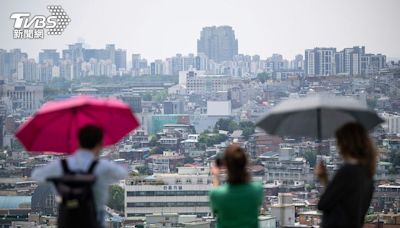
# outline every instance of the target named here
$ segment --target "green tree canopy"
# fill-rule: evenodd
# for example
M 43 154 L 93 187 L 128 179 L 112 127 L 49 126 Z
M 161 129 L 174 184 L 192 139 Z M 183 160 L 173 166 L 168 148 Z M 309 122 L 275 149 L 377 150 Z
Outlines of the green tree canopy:
M 237 123 L 234 120 L 230 119 L 219 119 L 216 123 L 214 129 L 217 130 L 222 130 L 230 132 L 234 132 L 232 131 L 239 129 L 239 127 Z
M 154 134 L 150 136 L 149 146 L 152 147 L 158 146 L 161 144 L 157 141 L 159 140 L 157 136 L 157 135 Z
M 228 136 L 223 134 L 213 134 L 202 133 L 199 137 L 199 143 L 204 150 L 206 146 L 211 146 L 215 144 L 218 144 L 227 140 Z
M 109 187 L 109 200 L 107 206 L 117 211 L 122 212 L 124 211 L 124 189 L 121 187 L 117 185 L 113 185 Z
M 262 83 L 266 83 L 265 82 L 270 79 L 270 74 L 266 72 L 261 72 L 263 73 L 258 73 L 256 79 Z
M 239 128 L 243 131 L 243 135 L 246 140 L 248 140 L 250 135 L 254 134 L 255 130 L 255 124 L 253 122 L 249 121 L 243 121 L 239 123 Z
M 142 95 L 142 100 L 145 101 L 152 101 L 152 97 L 151 93 L 147 92 L 146 93 Z
M 315 151 L 309 150 L 305 152 L 304 157 L 308 163 L 309 163 L 310 167 L 315 167 L 316 163 L 317 155 Z
M 144 165 L 140 166 L 136 167 L 136 168 L 138 171 L 140 175 L 152 175 L 153 173 L 151 169 L 146 165 Z

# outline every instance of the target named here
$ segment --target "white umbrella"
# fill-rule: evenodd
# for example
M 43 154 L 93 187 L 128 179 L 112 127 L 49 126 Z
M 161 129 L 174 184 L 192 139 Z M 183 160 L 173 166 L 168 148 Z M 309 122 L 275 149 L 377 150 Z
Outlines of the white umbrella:
M 313 96 L 299 99 L 290 99 L 280 103 L 269 112 L 266 116 L 256 123 L 257 126 L 263 129 L 268 133 L 272 135 L 287 136 L 297 137 L 302 136 L 314 137 L 319 140 L 327 138 L 333 137 L 337 129 L 347 123 L 352 122 L 357 122 L 364 126 L 365 129 L 369 130 L 384 121 L 373 111 L 366 106 L 354 99 L 346 97 L 329 97 Z

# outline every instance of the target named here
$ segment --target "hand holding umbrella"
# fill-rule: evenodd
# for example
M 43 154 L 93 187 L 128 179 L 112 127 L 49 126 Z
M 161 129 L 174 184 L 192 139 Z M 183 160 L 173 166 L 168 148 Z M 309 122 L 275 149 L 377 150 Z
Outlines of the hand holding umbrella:
M 323 161 L 322 161 L 316 165 L 314 172 L 315 174 L 318 178 L 322 184 L 326 186 L 328 182 L 328 173 L 325 165 Z
M 275 107 L 263 118 L 255 125 L 272 135 L 299 137 L 316 137 L 318 144 L 318 154 L 320 154 L 320 143 L 322 139 L 333 137 L 337 129 L 346 124 L 352 122 L 360 123 L 366 130 L 370 130 L 383 121 L 374 111 L 370 110 L 359 102 L 351 98 L 342 97 L 326 98 L 319 96 L 313 96 L 304 98 L 287 100 L 279 104 Z M 323 163 L 317 165 L 315 170 L 317 175 L 321 181 L 327 183 L 327 174 L 326 167 Z
M 356 122 L 361 124 L 365 129 L 370 130 L 383 121 L 374 111 L 370 110 L 355 99 L 344 97 L 327 98 L 320 96 L 313 96 L 304 98 L 287 100 L 282 102 L 275 107 L 264 117 L 260 121 L 255 124 L 269 134 L 281 136 L 304 137 L 315 137 L 319 143 L 323 139 L 333 137 L 337 129 L 349 122 Z

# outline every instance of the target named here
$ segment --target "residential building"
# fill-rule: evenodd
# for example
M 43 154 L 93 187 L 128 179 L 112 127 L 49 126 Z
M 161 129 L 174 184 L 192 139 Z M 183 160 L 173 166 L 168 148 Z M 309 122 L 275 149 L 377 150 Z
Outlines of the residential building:
M 115 57 L 114 55 L 115 60 L 115 64 L 117 71 L 125 70 L 127 69 L 126 58 L 126 50 L 121 49 L 117 49 L 116 51 L 115 49 Z
M 277 221 L 279 225 L 278 227 L 293 226 L 295 222 L 295 206 L 293 203 L 293 198 L 292 194 L 288 193 L 279 193 L 278 196 L 278 201 L 277 203 L 272 205 L 271 208 L 271 212 L 272 216 L 276 217 Z
M 155 154 L 148 157 L 147 159 L 149 167 L 154 173 L 168 173 L 175 172 L 178 166 L 182 166 L 184 163 L 184 156 L 175 152 L 169 151 L 164 151 L 163 154 Z M 179 139 L 175 138 L 164 138 L 160 139 L 160 144 L 164 147 L 175 147 L 179 143 Z
M 378 185 L 375 191 L 371 205 L 376 209 L 374 210 L 378 212 L 384 211 L 388 212 L 390 209 L 396 212 L 399 208 L 400 202 L 400 185 L 396 184 L 398 185 L 382 184 L 384 185 Z
M 142 111 L 142 97 L 138 95 L 132 94 L 134 95 L 128 94 L 123 94 L 118 97 L 121 99 L 125 102 L 130 105 L 130 106 L 136 114 L 137 113 L 141 113 Z
M 188 93 L 201 94 L 212 94 L 216 93 L 220 91 L 228 91 L 230 84 L 231 77 L 224 75 L 205 75 L 204 72 L 198 71 L 180 71 L 179 74 L 179 85 L 185 86 Z
M 9 51 L 3 50 L 5 49 L 0 49 L 0 78 L 5 79 L 10 79 L 14 78 L 17 73 L 18 68 L 19 66 L 19 62 L 23 61 L 28 59 L 28 55 L 25 53 L 21 52 L 21 49 L 13 49 Z
M 184 105 L 183 101 L 179 100 L 175 100 L 173 101 L 164 101 L 163 104 L 163 108 L 164 114 L 184 114 Z
M 384 119 L 386 120 L 384 126 L 387 133 L 392 134 L 399 134 L 400 132 L 400 115 L 398 114 L 384 113 L 383 116 Z
M 336 48 L 315 48 L 313 49 L 307 49 L 305 52 L 305 74 L 309 76 L 325 76 L 334 75 L 336 74 L 335 57 L 336 52 Z
M 55 49 L 44 49 L 40 52 L 39 53 L 39 63 L 41 64 L 45 63 L 49 63 L 52 65 L 58 65 L 59 63 L 60 57 L 60 53 Z
M 200 35 L 200 39 L 197 40 L 197 54 L 202 53 L 209 57 L 208 58 L 213 60 L 217 62 L 228 61 L 233 60 L 233 57 L 238 54 L 238 41 L 235 37 L 235 33 L 231 26 L 220 26 L 218 27 L 214 26 L 211 27 L 204 27 Z

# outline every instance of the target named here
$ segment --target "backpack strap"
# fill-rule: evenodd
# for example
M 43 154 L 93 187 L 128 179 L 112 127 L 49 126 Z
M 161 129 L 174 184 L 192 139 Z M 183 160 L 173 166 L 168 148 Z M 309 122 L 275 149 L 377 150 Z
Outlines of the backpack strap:
M 61 159 L 61 164 L 63 171 L 64 174 L 70 174 L 72 173 L 68 167 L 67 160 L 65 159 Z
M 93 161 L 90 166 L 87 172 L 87 174 L 92 174 L 94 170 L 94 169 L 98 163 L 98 160 L 97 159 L 93 160 Z

